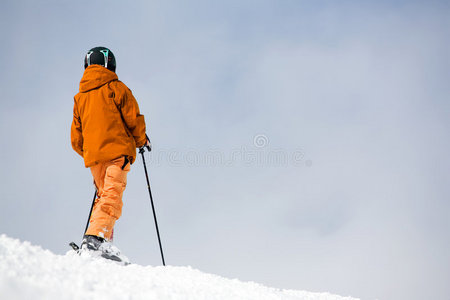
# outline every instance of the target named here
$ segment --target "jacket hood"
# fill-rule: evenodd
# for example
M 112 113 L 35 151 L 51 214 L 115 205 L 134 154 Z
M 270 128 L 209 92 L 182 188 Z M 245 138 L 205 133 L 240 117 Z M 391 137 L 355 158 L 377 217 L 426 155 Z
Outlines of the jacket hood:
M 98 65 L 91 65 L 86 68 L 84 72 L 83 76 L 80 82 L 79 89 L 80 92 L 86 92 L 90 90 L 95 89 L 111 81 L 118 80 L 118 76 L 113 72 L 102 66 Z

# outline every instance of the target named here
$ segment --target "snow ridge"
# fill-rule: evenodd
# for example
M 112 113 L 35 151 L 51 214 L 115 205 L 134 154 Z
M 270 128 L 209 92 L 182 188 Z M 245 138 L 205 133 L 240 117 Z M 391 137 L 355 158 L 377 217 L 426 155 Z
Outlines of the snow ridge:
M 74 251 L 70 251 L 65 255 L 56 255 L 38 246 L 34 246 L 29 243 L 10 238 L 3 234 L 0 238 L 0 294 L 2 299 L 153 299 L 193 299 L 197 300 L 208 299 L 228 300 L 237 299 L 276 300 L 280 299 L 293 300 L 359 300 L 355 298 L 338 296 L 326 293 L 319 293 L 271 288 L 252 282 L 242 282 L 236 279 L 228 279 L 218 276 L 201 272 L 190 267 L 178 267 L 170 266 L 162 267 L 142 266 L 134 264 L 127 266 L 122 266 L 104 259 L 95 259 L 76 255 Z

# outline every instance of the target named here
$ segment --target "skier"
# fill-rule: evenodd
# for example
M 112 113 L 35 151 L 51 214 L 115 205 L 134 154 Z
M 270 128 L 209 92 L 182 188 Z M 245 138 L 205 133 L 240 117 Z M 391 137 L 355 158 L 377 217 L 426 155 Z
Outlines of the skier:
M 119 80 L 115 72 L 116 64 L 114 54 L 106 47 L 95 47 L 88 51 L 84 59 L 84 66 L 85 70 L 79 86 L 79 91 L 74 98 L 73 122 L 71 128 L 71 141 L 73 149 L 84 158 L 85 167 L 90 168 L 97 190 L 97 194 L 89 222 L 89 226 L 83 238 L 80 251 L 127 263 L 128 261 L 112 243 L 114 224 L 121 215 L 122 205 L 122 196 L 126 186 L 126 178 L 132 164 L 136 157 L 136 148 L 146 147 L 150 151 L 151 145 L 147 136 L 144 116 L 140 114 L 138 104 L 127 86 Z

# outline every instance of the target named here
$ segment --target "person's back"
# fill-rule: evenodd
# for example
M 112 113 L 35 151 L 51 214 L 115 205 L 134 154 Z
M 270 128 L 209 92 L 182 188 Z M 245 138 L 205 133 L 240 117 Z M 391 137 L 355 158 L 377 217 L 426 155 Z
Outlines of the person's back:
M 130 90 L 118 78 L 115 72 L 115 58 L 109 49 L 102 47 L 97 47 L 90 50 L 85 57 L 85 70 L 80 84 L 79 93 L 74 96 L 74 103 L 73 120 L 71 130 L 71 139 L 73 149 L 84 158 L 85 166 L 90 168 L 97 190 L 97 198 L 95 202 L 81 249 L 90 252 L 100 252 L 102 256 L 115 260 L 124 260 L 110 243 L 112 239 L 113 230 L 116 220 L 121 216 L 122 204 L 122 195 L 126 185 L 126 177 L 136 157 L 136 149 L 149 144 L 146 134 L 144 116 L 140 114 L 138 105 Z
M 79 93 L 75 96 L 74 117 L 75 122 L 72 128 L 73 146 L 78 153 L 84 157 L 86 167 L 90 167 L 100 162 L 110 160 L 126 154 L 132 163 L 136 155 L 136 147 L 142 146 L 146 141 L 144 116 L 139 114 L 139 109 L 137 103 L 130 90 L 120 81 L 115 73 L 99 65 L 91 65 L 86 68 L 80 84 Z M 78 122 L 83 125 L 81 131 Z

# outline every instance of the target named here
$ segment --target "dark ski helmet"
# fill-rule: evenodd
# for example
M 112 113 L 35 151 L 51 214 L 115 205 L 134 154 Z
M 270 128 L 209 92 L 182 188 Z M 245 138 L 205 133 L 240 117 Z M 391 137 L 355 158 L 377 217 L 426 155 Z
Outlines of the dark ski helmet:
M 114 72 L 115 72 L 116 68 L 116 63 L 114 55 L 111 50 L 105 47 L 96 47 L 91 49 L 87 52 L 87 53 L 84 60 L 84 67 L 85 69 L 89 66 L 93 64 L 97 64 L 102 66 Z

